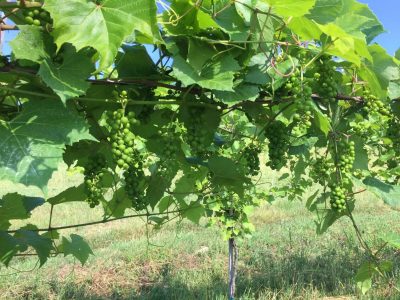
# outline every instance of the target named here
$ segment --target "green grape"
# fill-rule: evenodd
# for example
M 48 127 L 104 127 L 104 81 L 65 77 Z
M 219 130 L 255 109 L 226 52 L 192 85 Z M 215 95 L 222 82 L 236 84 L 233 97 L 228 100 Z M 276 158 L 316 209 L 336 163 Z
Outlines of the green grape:
M 392 159 L 388 160 L 387 165 L 389 169 L 393 169 L 399 166 L 400 164 L 400 123 L 399 119 L 395 118 L 393 118 L 389 121 L 387 131 L 387 136 L 391 141 L 392 142 L 389 147 L 389 149 L 393 150 L 395 154 L 395 155 Z
M 252 144 L 245 148 L 243 152 L 243 156 L 246 162 L 245 164 L 246 170 L 246 174 L 248 175 L 255 176 L 259 174 L 260 170 L 260 163 L 259 154 L 261 153 L 261 149 L 258 145 Z
M 301 78 L 300 70 L 296 70 L 290 77 L 289 80 L 284 87 L 285 90 L 285 94 L 290 95 L 294 98 L 297 104 L 297 110 L 293 117 L 294 124 L 293 122 L 292 134 L 295 136 L 299 136 L 304 135 L 311 126 L 312 108 L 312 89 L 308 83 L 308 81 Z
M 319 157 L 315 159 L 315 161 L 311 164 L 310 175 L 311 179 L 316 183 L 318 183 L 324 186 L 328 181 L 329 183 L 330 176 L 334 171 L 334 164 L 330 160 L 325 157 Z
M 324 56 L 316 62 L 316 66 L 314 76 L 315 89 L 318 95 L 322 98 L 327 102 L 332 102 L 336 101 L 337 91 L 337 85 L 335 77 L 336 71 L 335 63 L 330 56 Z
M 331 208 L 339 212 L 339 213 L 343 212 L 346 208 L 348 206 L 346 206 L 348 198 L 346 194 L 347 190 L 341 186 L 339 185 L 334 185 L 330 187 L 331 191 L 331 201 L 330 199 Z
M 287 132 L 287 127 L 283 122 L 274 120 L 266 129 L 265 134 L 269 141 L 269 162 L 266 164 L 270 167 L 275 170 L 279 170 L 286 164 L 287 160 L 286 154 L 289 148 Z
M 100 204 L 100 199 L 103 197 L 103 193 L 101 185 L 101 180 L 103 176 L 103 171 L 106 166 L 106 160 L 104 156 L 100 154 L 97 154 L 91 157 L 90 157 L 84 173 L 85 177 L 85 191 L 87 195 L 87 201 L 92 209 L 93 208 Z
M 108 139 L 111 145 L 114 159 L 115 163 L 121 168 L 126 170 L 129 166 L 132 161 L 131 153 L 133 153 L 133 149 L 135 137 L 130 128 L 134 118 L 134 114 L 129 112 L 126 117 L 124 109 L 120 109 L 113 112 L 107 112 L 108 118 L 108 123 L 111 128 L 111 133 Z
M 365 91 L 363 95 L 363 98 L 366 104 L 366 105 L 365 109 L 368 114 L 373 115 L 375 114 L 379 117 L 386 116 L 390 116 L 390 111 L 388 107 L 385 107 L 385 104 L 375 96 L 370 93 L 369 91 Z
M 207 144 L 206 146 L 207 137 L 206 139 L 207 131 L 204 127 L 206 121 L 205 112 L 204 108 L 200 107 L 189 107 L 189 113 L 191 122 L 189 124 L 185 124 L 187 130 L 186 134 L 185 139 L 191 148 L 192 155 L 197 156 L 204 156 L 207 152 Z
M 143 158 L 136 149 L 132 156 L 133 160 L 129 166 L 125 171 L 123 175 L 125 179 L 125 189 L 126 193 L 132 202 L 132 207 L 138 211 L 143 210 L 148 206 L 144 200 L 144 189 L 145 175 L 143 169 L 143 162 L 142 164 Z
M 346 184 L 349 178 L 350 178 L 352 174 L 352 170 L 355 158 L 355 145 L 353 141 L 348 142 L 344 141 L 343 141 L 338 144 L 338 148 L 340 156 L 339 159 L 338 164 L 341 174 L 345 181 Z

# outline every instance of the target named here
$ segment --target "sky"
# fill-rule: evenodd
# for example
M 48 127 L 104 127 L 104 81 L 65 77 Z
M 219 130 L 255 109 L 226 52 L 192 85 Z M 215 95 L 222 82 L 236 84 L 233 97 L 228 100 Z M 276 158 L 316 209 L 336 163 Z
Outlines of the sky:
M 385 28 L 387 32 L 377 37 L 375 41 L 380 44 L 392 55 L 400 48 L 400 0 L 358 0 L 363 3 L 368 4 L 371 9 L 377 16 Z
M 358 0 L 363 3 L 368 4 L 371 9 L 377 16 L 380 21 L 381 21 L 387 32 L 377 37 L 374 41 L 380 44 L 392 55 L 400 48 L 400 0 Z M 3 45 L 3 53 L 6 54 L 10 53 L 10 49 L 7 43 L 15 37 L 16 32 L 5 32 L 5 42 Z

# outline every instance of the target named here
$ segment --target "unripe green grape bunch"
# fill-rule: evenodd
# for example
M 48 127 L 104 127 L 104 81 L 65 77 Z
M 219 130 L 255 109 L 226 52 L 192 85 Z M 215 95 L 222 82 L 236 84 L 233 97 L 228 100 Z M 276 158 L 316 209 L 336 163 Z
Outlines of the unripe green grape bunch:
M 30 10 L 25 9 L 23 13 L 25 17 L 24 18 L 25 22 L 29 25 L 41 26 L 45 26 L 47 24 L 51 24 L 52 20 L 49 13 L 46 11 L 40 8 L 36 8 L 34 9 L 28 9 Z
M 314 79 L 315 86 L 315 90 L 321 98 L 328 102 L 332 102 L 336 101 L 337 91 L 337 86 L 335 78 L 336 69 L 334 61 L 333 62 L 329 56 L 325 56 L 317 61 L 315 71 L 313 75 Z
M 245 148 L 243 152 L 243 156 L 245 160 L 246 174 L 248 175 L 255 176 L 259 174 L 260 170 L 260 163 L 259 154 L 261 153 L 261 149 L 259 145 L 251 144 Z
M 338 145 L 338 149 L 340 155 L 338 159 L 338 165 L 342 178 L 342 182 L 346 185 L 350 183 L 350 181 L 352 174 L 352 170 L 355 158 L 355 145 L 354 141 L 341 141 Z
M 297 69 L 290 77 L 288 81 L 284 87 L 286 94 L 291 95 L 295 100 L 297 104 L 297 111 L 293 116 L 294 126 L 292 129 L 292 134 L 295 136 L 299 136 L 304 135 L 311 126 L 312 106 L 312 89 L 306 81 L 301 78 L 301 72 Z
M 124 108 L 111 112 L 112 111 L 107 112 L 108 120 L 108 124 L 111 128 L 111 133 L 107 140 L 111 143 L 114 160 L 119 167 L 125 170 L 129 168 L 129 166 L 133 161 L 132 156 L 134 152 L 134 146 L 135 136 L 130 129 L 132 125 L 137 123 L 134 112 L 125 113 L 125 109 Z M 124 90 L 121 94 L 122 101 L 126 102 L 127 93 Z
M 366 103 L 366 105 L 365 109 L 367 113 L 372 115 L 374 114 L 384 116 L 390 116 L 390 109 L 386 107 L 384 103 L 375 96 L 372 94 L 368 90 L 364 92 L 363 97 L 363 98 Z
M 137 210 L 143 210 L 146 206 L 143 200 L 144 189 L 143 184 L 145 177 L 143 169 L 143 158 L 135 148 L 135 136 L 131 130 L 131 127 L 138 123 L 133 112 L 126 113 L 124 105 L 127 103 L 127 91 L 122 91 L 120 95 L 121 101 L 123 108 L 112 112 L 111 111 L 107 112 L 108 120 L 108 124 L 111 128 L 110 136 L 108 137 L 108 141 L 110 142 L 115 163 L 124 171 L 123 175 L 125 179 L 125 189 L 127 194 L 132 200 L 132 206 Z
M 391 141 L 392 143 L 389 147 L 394 150 L 395 156 L 387 162 L 387 165 L 389 169 L 393 169 L 400 165 L 400 120 L 396 118 L 393 117 L 388 123 L 387 136 Z
M 191 148 L 192 155 L 198 156 L 202 156 L 206 153 L 207 149 L 206 141 L 207 129 L 205 128 L 205 124 L 207 121 L 206 115 L 204 113 L 204 109 L 200 107 L 190 107 L 189 110 L 190 119 L 190 123 L 185 125 L 187 130 L 185 139 Z
M 269 141 L 269 160 L 267 164 L 271 169 L 275 170 L 279 170 L 286 165 L 287 159 L 287 153 L 289 146 L 288 138 L 287 133 L 287 128 L 285 124 L 281 121 L 274 120 L 266 129 L 265 134 Z
M 163 136 L 163 144 L 162 155 L 165 159 L 169 159 L 174 158 L 179 151 L 181 146 L 181 142 L 179 138 L 176 133 L 177 130 L 176 130 L 179 125 L 179 123 L 174 123 L 163 130 L 166 130 L 164 131 L 159 131 L 159 135 Z
M 103 171 L 106 166 L 106 160 L 104 156 L 100 154 L 97 154 L 91 157 L 90 157 L 84 173 L 85 177 L 85 191 L 87 195 L 87 200 L 86 200 L 89 204 L 92 209 L 99 204 L 103 194 L 102 190 L 101 181 L 104 175 Z
M 330 203 L 332 208 L 340 213 L 344 211 L 346 208 L 346 199 L 347 201 L 346 189 L 342 187 L 339 185 L 333 185 L 335 186 L 331 186 L 331 198 Z
M 123 175 L 125 180 L 125 189 L 126 193 L 132 202 L 132 206 L 135 210 L 139 211 L 145 209 L 147 205 L 144 200 L 145 179 L 145 175 L 143 169 L 143 158 L 136 149 L 132 156 L 133 161 L 125 171 Z
M 326 157 L 317 157 L 311 165 L 310 176 L 316 184 L 317 183 L 318 183 L 324 186 L 329 180 L 330 175 L 334 172 L 335 168 L 333 162 L 331 161 Z

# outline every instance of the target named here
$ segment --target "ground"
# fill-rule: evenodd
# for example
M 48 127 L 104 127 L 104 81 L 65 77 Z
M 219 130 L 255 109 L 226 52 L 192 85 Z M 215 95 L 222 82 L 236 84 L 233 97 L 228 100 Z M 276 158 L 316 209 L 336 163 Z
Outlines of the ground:
M 227 283 L 227 242 L 223 240 L 217 228 L 209 228 L 185 222 L 169 224 L 158 231 L 146 226 L 143 220 L 135 219 L 71 230 L 68 233 L 77 233 L 87 238 L 95 254 L 84 267 L 70 257 L 54 257 L 40 269 L 35 269 L 37 260 L 33 258 L 22 258 L 15 260 L 10 269 L 0 268 L 0 299 L 204 299 L 226 299 Z M 238 241 L 239 251 L 239 265 L 237 285 L 237 299 L 400 299 L 400 292 L 395 288 L 400 286 L 400 254 L 389 249 L 383 254 L 395 262 L 395 269 L 386 280 L 378 280 L 372 292 L 362 297 L 357 290 L 353 278 L 364 256 L 349 222 L 345 219 L 341 220 L 321 236 L 316 235 L 313 215 L 306 210 L 301 202 L 291 202 L 280 200 L 256 210 L 252 217 L 257 229 L 252 238 Z M 389 231 L 400 232 L 399 212 L 392 210 L 368 194 L 363 194 L 357 199 L 356 219 L 376 251 L 380 244 L 379 237 L 381 233 Z M 54 218 L 55 225 L 101 219 L 101 210 L 89 210 L 85 204 L 78 203 L 57 207 Z M 36 211 L 30 221 L 42 226 L 46 225 L 49 207 L 42 207 Z

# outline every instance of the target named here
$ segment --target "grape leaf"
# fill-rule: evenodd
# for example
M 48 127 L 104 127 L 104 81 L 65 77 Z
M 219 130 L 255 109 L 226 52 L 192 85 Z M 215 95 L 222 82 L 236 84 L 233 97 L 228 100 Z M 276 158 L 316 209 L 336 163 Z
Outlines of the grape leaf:
M 38 232 L 32 231 L 38 228 L 35 226 L 29 225 L 20 229 L 16 232 L 14 236 L 17 240 L 18 246 L 18 250 L 22 252 L 26 251 L 30 247 L 34 248 L 39 258 L 40 266 L 41 266 L 46 262 L 50 255 L 51 250 L 53 249 L 53 245 L 51 239 L 47 237 L 39 235 Z
M 71 234 L 69 239 L 68 239 L 64 237 L 62 239 L 62 249 L 64 253 L 64 256 L 72 255 L 80 261 L 83 266 L 87 261 L 90 255 L 94 255 L 90 247 L 86 241 L 80 236 L 75 234 Z
M 199 224 L 199 222 L 202 216 L 204 216 L 205 212 L 205 208 L 199 202 L 195 201 L 191 203 L 187 207 L 182 214 L 183 217 L 185 217 L 191 221 L 196 224 Z
M 140 45 L 136 45 L 132 46 L 126 46 L 122 47 L 124 52 L 122 55 L 121 59 L 118 60 L 117 64 L 117 68 L 118 74 L 120 78 L 138 78 L 153 77 L 158 75 L 156 66 L 147 52 L 145 47 Z
M 46 200 L 51 204 L 56 205 L 68 202 L 80 202 L 84 201 L 87 197 L 86 193 L 85 192 L 85 188 L 84 184 L 82 184 L 76 187 L 71 187 L 57 195 Z
M 357 283 L 357 287 L 361 290 L 362 294 L 365 294 L 372 286 L 372 279 L 373 275 L 377 272 L 376 268 L 376 264 L 371 262 L 366 262 L 361 265 L 356 274 L 355 279 Z
M 173 74 L 186 85 L 198 84 L 202 87 L 214 90 L 227 91 L 233 91 L 233 83 L 235 71 L 241 69 L 236 60 L 233 59 L 229 54 L 222 57 L 217 61 L 204 68 L 200 72 L 191 65 L 181 56 L 177 54 L 174 58 Z
M 170 10 L 165 10 L 162 16 L 165 25 L 165 29 L 170 33 L 174 35 L 189 34 L 193 34 L 203 29 L 214 27 L 214 28 L 218 28 L 217 24 L 210 15 L 202 11 L 198 6 L 193 4 L 192 1 L 173 0 L 171 3 Z
M 383 182 L 376 178 L 370 177 L 368 177 L 362 181 L 366 188 L 375 194 L 379 197 L 387 204 L 395 208 L 396 208 L 400 209 L 400 186 L 387 184 Z
M 0 180 L 8 180 L 26 185 L 33 185 L 38 187 L 45 191 L 47 183 L 62 160 L 62 155 L 66 144 L 67 146 L 84 139 L 93 140 L 95 139 L 90 135 L 88 126 L 82 117 L 81 117 L 72 109 L 68 107 L 64 107 L 62 103 L 54 100 L 32 100 L 25 104 L 22 112 L 10 122 L 0 122 Z
M 91 1 L 83 0 L 69 0 L 67 5 L 64 0 L 46 0 L 44 7 L 49 12 L 54 21 L 54 29 L 52 33 L 59 48 L 65 43 L 70 43 L 74 45 L 78 51 L 86 47 L 93 47 L 100 53 L 100 59 L 99 70 L 104 69 L 111 65 L 124 39 L 136 30 L 151 38 L 158 39 L 159 35 L 156 19 L 156 9 L 155 1 L 151 0 L 137 0 L 133 1 L 117 0 L 104 0 L 100 6 Z
M 10 224 L 8 221 L 16 219 L 28 219 L 31 215 L 31 211 L 35 209 L 36 207 L 40 206 L 44 203 L 44 199 L 38 198 L 26 197 L 13 193 L 14 194 L 9 194 L 0 199 L 0 229 L 8 229 Z
M 8 266 L 10 261 L 16 253 L 17 251 L 17 247 L 18 243 L 16 239 L 8 233 L 0 231 L 0 262 L 1 262 L 6 266 Z
M 267 2 L 278 15 L 285 17 L 299 17 L 304 15 L 309 12 L 309 11 L 315 4 L 316 0 L 305 0 L 301 1 L 295 0 L 262 0 Z
M 243 191 L 243 185 L 249 181 L 243 174 L 243 171 L 239 169 L 239 168 L 232 159 L 225 157 L 219 156 L 215 156 L 210 158 L 208 162 L 208 166 L 213 175 L 213 182 L 219 185 L 229 186 L 234 190 L 240 195 Z
M 16 59 L 24 59 L 39 63 L 44 59 L 49 58 L 49 54 L 54 53 L 56 48 L 50 35 L 46 34 L 41 27 L 25 25 L 19 25 L 18 28 L 20 31 L 17 37 L 9 43 Z
M 400 249 L 400 235 L 397 233 L 392 232 L 390 233 L 386 233 L 385 235 L 381 236 L 381 239 L 393 247 Z
M 63 49 L 62 56 L 62 64 L 55 63 L 52 59 L 47 59 L 42 62 L 38 73 L 46 84 L 59 96 L 64 103 L 65 103 L 67 99 L 73 98 L 84 94 L 90 85 L 87 79 L 94 70 L 94 67 L 90 57 L 88 51 L 82 50 L 78 52 L 68 43 Z

